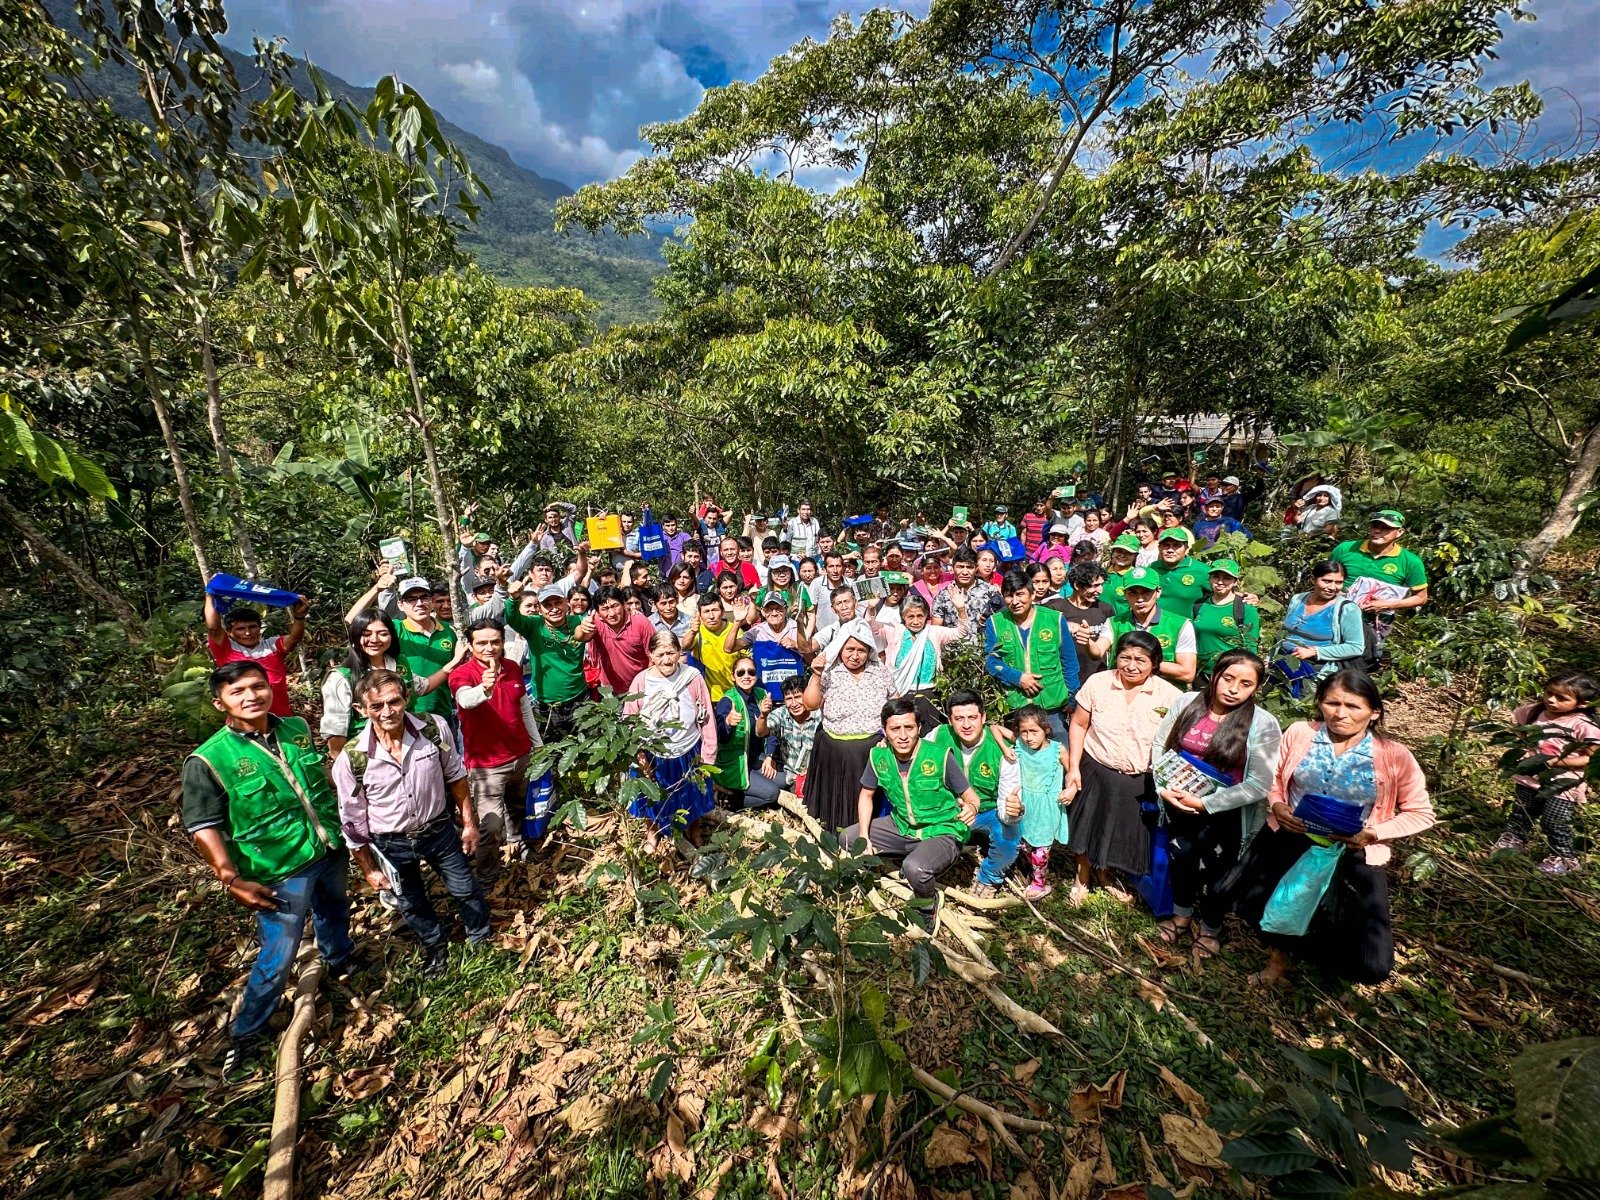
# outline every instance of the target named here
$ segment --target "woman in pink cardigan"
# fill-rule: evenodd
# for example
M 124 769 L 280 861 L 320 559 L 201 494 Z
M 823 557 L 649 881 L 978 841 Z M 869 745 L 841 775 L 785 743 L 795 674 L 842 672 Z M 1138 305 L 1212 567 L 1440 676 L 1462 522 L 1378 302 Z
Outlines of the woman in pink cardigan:
M 1344 844 L 1332 877 L 1302 936 L 1263 932 L 1262 937 L 1271 949 L 1270 961 L 1251 981 L 1271 985 L 1284 982 L 1292 959 L 1306 960 L 1337 976 L 1359 983 L 1379 983 L 1392 973 L 1394 953 L 1386 868 L 1392 841 L 1422 833 L 1436 823 L 1423 774 L 1409 749 L 1377 733 L 1385 705 L 1375 683 L 1363 672 L 1352 667 L 1323 678 L 1315 694 L 1321 722 L 1297 722 L 1285 730 L 1269 799 L 1268 825 L 1252 841 L 1227 890 L 1226 902 L 1258 928 L 1280 881 L 1314 844 L 1294 810 L 1310 794 L 1361 805 L 1364 826 L 1351 837 L 1326 836 L 1325 841 Z

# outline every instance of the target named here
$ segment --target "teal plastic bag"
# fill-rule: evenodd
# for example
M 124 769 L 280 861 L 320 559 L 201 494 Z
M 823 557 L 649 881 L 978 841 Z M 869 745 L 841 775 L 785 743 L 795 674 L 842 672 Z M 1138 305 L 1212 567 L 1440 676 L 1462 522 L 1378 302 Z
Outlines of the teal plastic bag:
M 1261 931 L 1290 936 L 1305 936 L 1315 912 L 1334 877 L 1344 845 L 1340 843 L 1325 844 L 1315 841 L 1281 878 L 1265 907 L 1261 923 Z

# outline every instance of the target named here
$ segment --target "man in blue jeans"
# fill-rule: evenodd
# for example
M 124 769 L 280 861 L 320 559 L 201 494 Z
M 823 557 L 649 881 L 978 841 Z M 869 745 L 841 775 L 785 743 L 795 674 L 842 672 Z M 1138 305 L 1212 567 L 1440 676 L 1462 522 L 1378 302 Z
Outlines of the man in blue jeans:
M 467 771 L 442 718 L 407 714 L 408 690 L 404 678 L 392 671 L 375 669 L 356 682 L 356 697 L 370 721 L 367 727 L 348 742 L 334 764 L 332 773 L 344 835 L 368 883 L 380 892 L 393 886 L 373 850 L 385 856 L 397 876 L 402 914 L 424 948 L 423 974 L 430 979 L 444 973 L 448 964 L 448 936 L 431 902 L 420 866 L 427 861 L 443 878 L 473 945 L 483 944 L 492 936 L 488 903 L 467 859 L 478 847 L 479 830 L 467 783 Z M 459 832 L 448 808 L 453 799 L 461 824 Z
M 980 803 L 972 832 L 987 841 L 987 851 L 977 870 L 973 887 L 974 895 L 995 897 L 1007 871 L 1020 851 L 1020 773 L 1013 751 L 988 729 L 978 693 L 968 690 L 955 690 L 948 697 L 949 724 L 938 726 L 927 738 L 954 751 Z
M 287 984 L 308 915 L 312 918 L 318 947 L 331 975 L 344 975 L 358 965 L 350 934 L 346 882 L 349 858 L 340 839 L 337 801 L 304 719 L 272 715 L 273 690 L 260 663 L 240 659 L 213 671 L 209 683 L 214 705 L 225 715 L 226 724 L 186 760 L 183 772 L 182 820 L 205 860 L 232 899 L 255 913 L 259 950 L 230 1026 L 231 1044 L 223 1065 L 226 1073 L 242 1065 L 263 1042 L 263 1034 Z

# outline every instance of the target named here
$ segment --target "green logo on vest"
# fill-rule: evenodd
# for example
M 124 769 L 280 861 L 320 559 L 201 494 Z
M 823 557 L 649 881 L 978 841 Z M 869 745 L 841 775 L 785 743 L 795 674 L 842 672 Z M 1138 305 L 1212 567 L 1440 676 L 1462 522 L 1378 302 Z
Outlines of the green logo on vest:
M 246 778 L 256 774 L 258 770 L 257 766 L 252 760 L 245 758 L 241 758 L 238 762 L 235 769 L 235 774 L 241 778 Z
M 1195 582 L 1195 577 L 1191 574 L 1186 574 L 1181 577 L 1181 583 L 1185 586 L 1193 586 Z
M 932 761 L 924 760 L 920 767 L 921 773 L 925 776 L 934 776 L 937 772 L 938 768 Z
M 454 641 L 447 637 L 441 640 L 440 645 L 441 649 L 446 650 L 452 650 L 454 647 Z
M 979 774 L 986 778 L 994 776 L 994 769 L 991 763 L 981 763 L 978 769 Z
M 1048 629 L 1041 629 L 1039 632 L 1039 640 L 1042 642 L 1048 642 L 1053 640 L 1054 634 L 1052 630 Z

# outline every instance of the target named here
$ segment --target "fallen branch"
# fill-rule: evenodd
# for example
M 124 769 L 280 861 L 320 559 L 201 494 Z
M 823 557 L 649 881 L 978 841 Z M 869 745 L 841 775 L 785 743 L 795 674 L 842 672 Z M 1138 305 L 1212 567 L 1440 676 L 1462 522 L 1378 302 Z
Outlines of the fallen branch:
M 1560 986 L 1535 976 L 1481 957 L 1463 953 L 1438 944 L 1431 944 L 1430 950 L 1472 965 L 1485 967 L 1498 976 L 1513 981 L 1548 990 L 1562 990 Z
M 301 1044 L 315 1014 L 315 998 L 324 973 L 321 957 L 313 954 L 301 971 L 296 987 L 291 1020 L 279 1043 L 275 1077 L 275 1100 L 262 1200 L 292 1200 L 294 1192 L 294 1158 L 297 1143 L 302 1075 Z
M 1018 1116 L 997 1108 L 964 1093 L 959 1093 L 926 1070 L 913 1064 L 908 1064 L 912 1079 L 923 1089 L 942 1101 L 984 1119 L 1009 1151 L 1021 1157 L 1025 1156 L 1012 1131 L 1047 1133 L 1053 1129 L 1048 1123 Z

